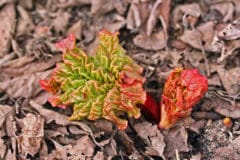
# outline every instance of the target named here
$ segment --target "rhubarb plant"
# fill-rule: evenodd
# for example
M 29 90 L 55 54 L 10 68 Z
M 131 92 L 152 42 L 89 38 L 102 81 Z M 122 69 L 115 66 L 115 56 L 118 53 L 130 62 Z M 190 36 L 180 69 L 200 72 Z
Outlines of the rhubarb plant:
M 140 117 L 140 108 L 137 107 L 137 104 L 144 104 L 146 98 L 146 94 L 142 87 L 145 80 L 141 75 L 143 68 L 136 64 L 126 53 L 119 43 L 117 33 L 111 33 L 104 30 L 99 33 L 99 45 L 95 51 L 95 55 L 91 56 L 87 55 L 84 51 L 76 46 L 75 41 L 75 35 L 70 35 L 65 39 L 56 44 L 57 48 L 63 52 L 63 63 L 58 63 L 50 78 L 49 79 L 40 81 L 41 87 L 52 94 L 53 96 L 48 99 L 52 106 L 56 107 L 65 108 L 69 106 L 73 106 L 73 113 L 70 117 L 70 120 L 80 120 L 84 119 L 95 120 L 101 118 L 109 120 L 117 124 L 119 129 L 125 129 L 127 126 L 127 120 L 120 118 L 122 114 L 126 113 L 129 117 L 138 118 Z
M 195 69 L 188 69 L 184 70 L 183 68 L 175 68 L 168 78 L 165 84 L 163 91 L 161 102 L 161 114 L 160 112 L 161 118 L 159 124 L 159 128 L 163 129 L 167 129 L 174 125 L 177 121 L 183 118 L 188 116 L 191 112 L 194 105 L 199 102 L 199 101 L 207 91 L 208 89 L 208 83 L 206 77 L 202 75 Z

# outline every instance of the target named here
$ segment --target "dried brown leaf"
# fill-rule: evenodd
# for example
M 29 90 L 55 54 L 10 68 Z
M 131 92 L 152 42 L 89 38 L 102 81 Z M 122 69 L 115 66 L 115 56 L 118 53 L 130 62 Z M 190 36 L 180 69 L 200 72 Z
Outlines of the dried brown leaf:
M 160 32 L 154 33 L 150 36 L 145 35 L 147 34 L 142 33 L 138 35 L 135 37 L 134 37 L 133 41 L 135 45 L 141 48 L 148 50 L 152 50 L 156 51 L 164 48 L 165 46 L 165 39 L 164 32 L 162 31 L 158 31 Z
M 98 151 L 94 157 L 93 156 L 93 160 L 104 160 L 104 156 L 103 152 Z
M 202 50 L 202 46 L 205 50 L 210 51 L 210 46 L 212 43 L 214 35 L 214 29 L 213 31 L 214 23 L 212 22 L 209 22 L 202 24 L 197 27 L 196 29 L 190 30 L 185 30 L 183 34 L 179 39 L 185 43 L 186 43 L 194 48 Z
M 57 11 L 57 14 L 56 18 L 52 20 L 52 24 L 54 29 L 57 33 L 65 33 L 65 31 L 69 21 L 70 15 L 68 12 L 63 11 L 59 11 L 58 13 Z
M 67 34 L 73 33 L 76 37 L 79 41 L 80 40 L 82 39 L 82 30 L 83 22 L 80 20 L 75 23 L 68 29 Z
M 18 36 L 26 34 L 33 30 L 35 25 L 34 24 L 30 15 L 21 5 L 18 5 L 17 8 L 17 10 L 20 16 L 20 18 L 18 18 L 18 21 L 16 31 Z
M 6 118 L 14 112 L 14 108 L 10 106 L 6 105 L 0 105 L 0 126 L 3 126 L 4 122 L 5 122 Z
M 22 76 L 25 74 L 37 73 L 38 72 L 44 71 L 54 66 L 57 62 L 61 61 L 61 55 L 57 55 L 53 57 L 46 61 L 41 61 L 37 62 L 33 61 L 34 62 L 30 61 L 34 59 L 32 58 L 19 58 L 15 60 L 9 61 L 10 62 L 0 69 L 1 72 L 0 75 L 5 75 L 5 74 L 11 77 Z M 26 63 L 28 62 L 32 62 L 32 63 Z
M 131 5 L 128 12 L 126 22 L 127 20 L 127 28 L 131 30 L 135 30 L 140 28 L 147 19 L 151 10 L 150 10 L 148 2 L 136 2 L 132 1 Z
M 214 111 L 226 117 L 236 118 L 240 118 L 240 103 L 235 103 L 235 105 L 231 104 L 231 103 L 221 99 L 218 98 L 214 99 L 214 103 L 211 104 L 215 106 Z
M 152 156 L 161 156 L 164 160 L 165 158 L 163 154 L 164 150 L 164 149 L 166 145 L 164 141 L 164 138 L 157 126 L 158 125 L 152 125 L 151 123 L 144 121 L 146 122 L 136 124 L 134 127 L 140 137 L 141 137 L 151 145 L 147 147 L 146 154 Z M 151 151 L 150 153 L 150 150 L 155 150 L 155 152 Z
M 116 1 L 110 0 L 91 0 L 91 13 L 97 15 L 101 15 L 109 12 L 113 10 L 114 8 L 115 10 L 115 5 Z
M 41 116 L 37 116 L 33 114 L 28 113 L 25 118 L 22 119 L 24 125 L 22 129 L 21 128 L 21 133 L 17 138 L 18 146 L 18 150 L 21 156 L 26 157 L 27 155 L 28 154 L 32 156 L 39 152 L 41 146 L 41 142 L 44 134 L 43 132 L 44 124 L 44 120 Z
M 221 39 L 226 40 L 231 40 L 238 39 L 240 36 L 240 19 L 238 19 L 229 24 L 222 30 L 218 33 L 218 37 Z
M 0 139 L 0 159 L 4 159 L 5 155 L 7 151 L 7 145 L 6 147 L 5 143 L 3 139 Z
M 223 69 L 225 68 L 219 68 L 217 71 L 218 74 L 224 87 L 229 95 L 235 95 L 239 94 L 240 90 L 240 86 L 239 82 L 240 78 L 240 67 L 236 67 L 228 70 Z
M 68 159 L 67 154 L 67 147 L 69 146 L 64 146 L 60 144 L 56 141 L 55 142 L 52 138 L 51 141 L 53 142 L 56 149 L 51 152 L 46 159 L 49 160 L 54 160 L 59 159 L 63 160 Z
M 71 156 L 78 155 L 82 155 L 86 158 L 88 157 L 92 157 L 94 153 L 94 149 L 96 146 L 89 137 L 90 136 L 85 135 L 87 136 L 84 136 L 76 141 L 76 145 L 75 145 L 69 150 L 69 154 L 73 155 Z
M 231 21 L 233 20 L 234 12 L 234 8 L 235 8 L 233 3 L 231 2 L 226 2 L 222 1 L 222 2 L 210 5 L 210 9 L 212 10 L 216 10 L 220 12 L 223 18 L 222 21 L 224 22 Z
M 199 17 L 201 16 L 202 12 L 200 5 L 197 3 L 190 3 L 192 4 L 187 4 L 179 5 L 174 9 L 172 13 L 173 15 L 173 26 L 175 29 L 179 29 L 182 28 L 182 19 L 184 15 L 190 15 L 198 18 Z
M 237 149 L 234 148 L 230 146 L 223 146 L 225 147 L 220 147 L 216 149 L 213 151 L 214 159 L 222 160 L 227 159 L 237 160 L 239 158 L 240 154 L 238 154 Z
M 163 134 L 164 134 L 164 138 L 166 145 L 166 147 L 164 153 L 165 157 L 168 158 L 172 157 L 173 159 L 175 156 L 175 151 L 178 150 L 178 152 L 187 152 L 189 151 L 188 142 L 187 144 L 188 135 L 187 130 L 183 127 L 175 127 L 168 131 L 164 131 Z
M 159 16 L 159 11 L 157 10 L 161 7 L 158 7 L 163 3 L 162 0 L 156 0 L 156 1 L 153 6 L 152 8 L 146 24 L 146 32 L 147 36 L 150 36 L 154 28 L 156 23 Z
M 33 5 L 33 0 L 19 0 L 19 2 L 18 3 L 23 7 L 27 9 L 32 9 Z
M 16 22 L 15 18 L 16 18 L 15 8 L 13 3 L 10 3 L 0 8 L 0 17 L 1 21 L 0 30 L 1 35 L 0 36 L 0 57 L 2 57 L 8 53 L 10 47 L 12 36 L 13 32 L 14 33 Z
M 63 115 L 60 114 L 60 113 L 47 109 L 46 109 L 42 106 L 33 101 L 28 102 L 30 103 L 31 107 L 35 109 L 44 117 L 45 121 L 47 124 L 51 122 L 55 121 L 56 124 L 64 126 L 70 125 L 74 125 L 78 126 L 84 131 L 90 135 L 94 143 L 101 148 L 102 147 L 95 139 L 94 135 L 92 131 L 85 123 L 81 122 L 69 121 L 67 116 Z
M 27 74 L 22 76 L 17 77 L 10 80 L 5 81 L 1 83 L 0 84 L 0 89 L 4 91 L 9 95 L 16 98 L 18 97 L 22 97 L 27 98 L 33 97 L 40 93 L 42 89 L 40 87 L 39 82 L 41 79 L 45 79 L 50 75 L 52 71 L 50 70 L 47 71 L 35 73 L 28 75 Z

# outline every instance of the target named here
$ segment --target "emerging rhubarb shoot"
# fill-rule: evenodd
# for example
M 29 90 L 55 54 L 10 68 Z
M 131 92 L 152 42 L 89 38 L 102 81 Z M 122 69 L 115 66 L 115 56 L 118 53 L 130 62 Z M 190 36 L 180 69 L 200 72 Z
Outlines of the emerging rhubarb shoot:
M 134 62 L 126 53 L 119 43 L 117 33 L 111 33 L 107 31 L 101 31 L 99 34 L 99 43 L 94 56 L 89 56 L 82 50 L 75 45 L 75 35 L 70 35 L 65 39 L 55 45 L 63 52 L 63 63 L 59 63 L 49 79 L 47 80 L 42 80 L 40 83 L 43 89 L 53 94 L 54 95 L 48 99 L 52 106 L 64 108 L 69 106 L 73 106 L 73 113 L 70 118 L 70 120 L 81 120 L 86 118 L 90 120 L 95 120 L 101 118 L 107 119 L 116 123 L 119 129 L 125 129 L 127 126 L 127 120 L 118 117 L 125 112 L 129 117 L 138 118 L 140 117 L 140 109 L 135 105 L 144 103 L 146 99 L 146 94 L 142 87 L 144 80 L 141 76 L 143 69 Z
M 208 83 L 206 77 L 205 77 L 198 72 L 198 70 L 194 69 L 188 69 L 184 70 L 181 68 L 176 68 L 170 75 L 167 80 L 165 84 L 162 96 L 161 103 L 161 119 L 159 124 L 159 128 L 163 129 L 167 129 L 174 125 L 179 119 L 186 117 L 191 113 L 192 108 L 203 96 L 207 91 L 208 89 Z

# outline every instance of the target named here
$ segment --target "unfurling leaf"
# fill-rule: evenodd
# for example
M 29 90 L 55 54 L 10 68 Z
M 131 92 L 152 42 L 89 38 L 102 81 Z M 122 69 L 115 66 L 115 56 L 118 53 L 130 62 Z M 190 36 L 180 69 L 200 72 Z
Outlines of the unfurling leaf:
M 203 96 L 208 89 L 208 83 L 206 77 L 205 77 L 198 72 L 198 70 L 194 69 L 188 69 L 184 70 L 181 68 L 176 68 L 170 75 L 167 80 L 165 84 L 162 96 L 161 103 L 161 119 L 159 124 L 159 128 L 163 129 L 167 129 L 174 125 L 178 120 L 187 116 L 191 113 L 192 108 Z
M 119 129 L 125 129 L 127 126 L 127 120 L 122 119 L 118 116 L 125 112 L 129 117 L 140 118 L 140 109 L 135 105 L 144 103 L 146 98 L 146 94 L 142 87 L 144 80 L 141 76 L 143 69 L 139 66 L 128 56 L 126 54 L 124 50 L 119 43 L 117 33 L 111 33 L 107 31 L 101 31 L 99 34 L 99 38 L 100 42 L 95 52 L 95 56 L 89 56 L 82 50 L 75 45 L 75 37 L 72 35 L 58 43 L 57 46 L 63 53 L 63 63 L 59 63 L 51 76 L 49 80 L 42 80 L 40 83 L 43 89 L 53 94 L 54 96 L 49 98 L 49 102 L 54 106 L 64 108 L 69 106 L 73 106 L 73 113 L 70 118 L 70 120 L 81 120 L 85 118 L 91 120 L 95 120 L 100 118 L 104 118 L 114 122 L 117 124 Z

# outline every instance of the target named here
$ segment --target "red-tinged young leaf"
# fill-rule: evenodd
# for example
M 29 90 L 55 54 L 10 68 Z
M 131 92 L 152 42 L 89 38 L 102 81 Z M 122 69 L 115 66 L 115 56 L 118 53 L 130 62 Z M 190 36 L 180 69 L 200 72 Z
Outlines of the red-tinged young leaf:
M 74 34 L 69 34 L 69 36 L 65 39 L 57 43 L 56 42 L 56 47 L 62 51 L 62 52 L 66 52 L 67 50 L 71 50 L 75 48 L 75 43 L 76 39 Z
M 99 33 L 99 44 L 94 56 L 89 56 L 82 51 L 81 49 L 76 47 L 75 42 L 75 36 L 71 35 L 67 38 L 56 45 L 63 53 L 63 63 L 59 63 L 51 76 L 49 80 L 40 81 L 41 87 L 55 96 L 49 98 L 49 102 L 54 106 L 65 108 L 69 106 L 73 106 L 73 113 L 70 118 L 70 120 L 80 120 L 86 118 L 90 120 L 95 120 L 100 118 L 104 118 L 114 122 L 117 124 L 119 129 L 125 129 L 127 126 L 127 120 L 121 118 L 118 116 L 126 112 L 129 117 L 138 118 L 140 117 L 140 108 L 136 107 L 138 103 L 143 104 L 146 99 L 146 94 L 142 87 L 145 80 L 141 75 L 143 69 L 139 66 L 128 56 L 120 45 L 117 37 L 118 33 L 111 33 L 105 30 Z
M 188 69 L 184 70 L 181 68 L 176 68 L 170 75 L 167 80 L 165 84 L 162 96 L 161 105 L 161 119 L 159 124 L 159 128 L 163 129 L 167 129 L 169 128 L 173 125 L 180 119 L 188 116 L 191 112 L 192 108 L 203 96 L 207 91 L 208 89 L 208 83 L 206 77 L 205 77 L 198 72 L 198 70 L 194 69 Z

